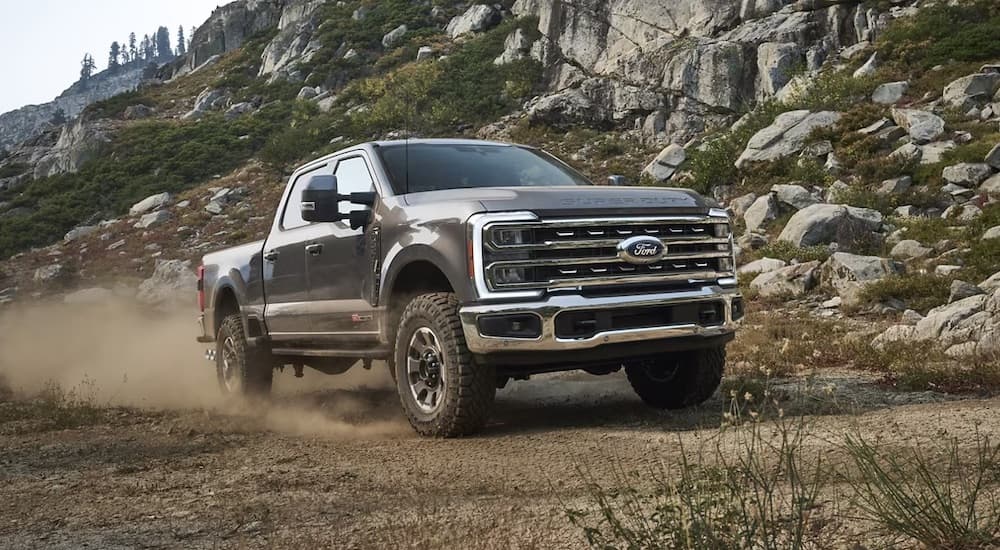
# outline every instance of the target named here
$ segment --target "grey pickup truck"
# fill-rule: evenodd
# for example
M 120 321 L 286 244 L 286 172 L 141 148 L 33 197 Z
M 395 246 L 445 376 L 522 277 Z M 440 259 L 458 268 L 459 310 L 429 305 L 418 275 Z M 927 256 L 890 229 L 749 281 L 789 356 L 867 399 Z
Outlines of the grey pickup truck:
M 553 156 L 532 147 L 471 140 L 409 140 L 364 143 L 310 162 L 292 174 L 266 239 L 208 254 L 199 269 L 200 341 L 215 344 L 205 355 L 214 362 L 223 393 L 258 397 L 270 392 L 274 369 L 292 367 L 300 377 L 304 366 L 326 374 L 340 374 L 359 363 L 370 369 L 373 359 L 388 362 L 406 416 L 419 434 L 448 437 L 474 433 L 486 423 L 498 387 L 535 374 L 580 369 L 598 376 L 623 370 L 639 397 L 653 407 L 672 409 L 699 404 L 711 396 L 722 380 L 726 347 L 744 310 L 734 271 L 733 242 L 728 215 L 690 190 L 596 185 Z

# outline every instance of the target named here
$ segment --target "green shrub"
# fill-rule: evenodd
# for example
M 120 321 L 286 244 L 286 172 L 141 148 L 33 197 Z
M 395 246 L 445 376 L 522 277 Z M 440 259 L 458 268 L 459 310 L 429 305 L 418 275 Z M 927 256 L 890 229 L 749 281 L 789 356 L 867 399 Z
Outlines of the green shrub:
M 976 62 L 992 60 L 1000 57 L 1000 0 L 973 0 L 953 5 L 944 2 L 923 6 L 916 15 L 896 22 L 882 33 L 877 43 L 877 47 L 883 59 L 890 65 L 910 70 L 925 70 L 937 65 L 944 65 L 956 62 Z
M 156 107 L 155 101 L 140 90 L 136 90 L 122 93 L 106 99 L 94 103 L 86 107 L 83 115 L 89 119 L 112 118 L 119 118 L 129 106 L 144 105 L 148 107 Z
M 910 273 L 901 275 L 894 275 L 868 284 L 861 290 L 860 298 L 863 303 L 883 303 L 891 299 L 902 301 L 908 307 L 922 313 L 947 302 L 950 292 L 951 278 L 938 276 L 931 274 Z
M 803 263 L 813 261 L 818 261 L 822 262 L 829 258 L 831 253 L 827 246 L 820 245 L 805 247 L 797 247 L 785 241 L 778 241 L 776 240 L 766 245 L 757 251 L 757 256 L 779 259 L 783 260 L 787 262 L 796 261 Z

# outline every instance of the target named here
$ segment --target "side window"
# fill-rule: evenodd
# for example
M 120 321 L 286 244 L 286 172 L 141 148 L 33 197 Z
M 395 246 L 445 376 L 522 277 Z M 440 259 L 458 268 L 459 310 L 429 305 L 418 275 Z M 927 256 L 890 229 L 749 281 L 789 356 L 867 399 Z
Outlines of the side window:
M 352 157 L 340 161 L 337 166 L 335 174 L 337 177 L 338 193 L 345 195 L 355 192 L 365 192 L 374 191 L 374 183 L 366 162 L 363 157 Z M 341 201 L 338 206 L 340 213 L 345 214 L 358 207 L 351 203 Z
M 295 179 L 282 216 L 281 227 L 285 230 L 293 229 L 307 225 L 310 223 L 302 219 L 301 212 L 301 194 L 309 175 L 325 167 L 325 165 L 301 174 Z

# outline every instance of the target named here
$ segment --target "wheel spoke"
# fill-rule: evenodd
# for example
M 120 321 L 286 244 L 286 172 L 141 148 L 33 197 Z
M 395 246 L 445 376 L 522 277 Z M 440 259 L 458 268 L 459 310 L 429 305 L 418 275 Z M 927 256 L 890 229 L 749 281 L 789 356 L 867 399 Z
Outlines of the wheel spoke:
M 411 375 L 419 373 L 420 367 L 420 362 L 419 358 L 409 357 L 407 359 L 407 373 Z

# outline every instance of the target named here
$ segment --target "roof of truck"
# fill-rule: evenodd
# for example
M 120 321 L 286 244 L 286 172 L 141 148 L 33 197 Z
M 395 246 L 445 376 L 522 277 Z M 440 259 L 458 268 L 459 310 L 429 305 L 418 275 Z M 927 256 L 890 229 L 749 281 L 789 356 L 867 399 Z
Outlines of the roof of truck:
M 410 144 L 408 145 L 425 144 L 456 145 L 476 145 L 499 146 L 507 147 L 516 146 L 515 144 L 473 139 L 441 138 L 417 138 L 405 140 L 397 140 L 375 141 L 370 143 L 378 147 Z

